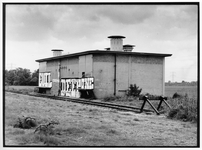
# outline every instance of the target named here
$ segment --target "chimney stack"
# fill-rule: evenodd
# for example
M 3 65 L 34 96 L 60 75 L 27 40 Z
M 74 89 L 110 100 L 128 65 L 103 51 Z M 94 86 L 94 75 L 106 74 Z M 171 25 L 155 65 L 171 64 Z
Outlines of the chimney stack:
M 108 38 L 112 39 L 110 41 L 110 50 L 113 51 L 123 51 L 123 38 L 126 38 L 123 36 L 116 35 L 114 36 L 109 36 Z
M 133 48 L 135 45 L 131 45 L 127 44 L 128 45 L 123 45 L 123 51 L 126 52 L 132 52 Z
M 64 50 L 58 49 L 52 49 L 53 53 L 53 57 L 59 56 L 62 55 L 62 51 Z

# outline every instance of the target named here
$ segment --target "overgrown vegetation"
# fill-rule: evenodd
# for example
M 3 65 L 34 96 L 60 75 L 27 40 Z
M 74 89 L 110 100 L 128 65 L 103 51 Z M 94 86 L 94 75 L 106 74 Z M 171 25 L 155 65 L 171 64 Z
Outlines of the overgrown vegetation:
M 49 99 L 37 97 L 33 97 L 6 92 L 5 107 L 5 144 L 8 146 L 12 145 L 21 146 L 135 146 L 155 146 L 159 144 L 159 140 L 152 137 L 158 137 L 161 139 L 165 139 L 169 133 L 170 138 L 163 142 L 158 146 L 171 146 L 176 141 L 176 145 L 183 146 L 182 143 L 186 146 L 194 145 L 196 141 L 195 125 L 190 125 L 191 127 L 184 129 L 183 125 L 175 121 L 169 120 L 163 117 L 150 116 L 144 115 L 138 115 L 134 113 L 116 111 L 111 109 L 105 109 L 97 107 L 72 103 L 68 103 L 64 101 L 57 101 Z M 36 118 L 37 125 L 46 125 L 51 120 L 57 120 L 61 123 L 50 130 L 50 132 L 46 135 L 41 131 L 37 131 L 34 135 L 35 128 L 25 129 L 17 128 L 13 128 L 17 117 L 25 115 Z M 176 134 L 174 129 L 173 131 L 173 125 L 178 130 L 183 131 Z M 143 138 L 139 138 L 140 130 Z M 141 140 L 147 138 L 148 143 Z M 138 100 L 136 101 L 143 102 Z
M 137 100 L 139 97 L 142 90 L 140 87 L 135 84 L 130 84 L 130 86 L 128 90 L 126 90 L 126 95 L 125 97 L 117 96 L 112 96 L 106 97 L 102 100 L 107 102 L 114 101 L 130 101 Z
M 172 109 L 170 110 L 163 102 L 162 104 L 159 110 L 160 110 L 160 112 L 165 114 L 168 118 L 173 119 L 177 119 L 185 121 L 188 121 L 197 122 L 198 118 L 197 113 L 198 108 L 197 103 L 197 99 L 195 98 L 190 98 L 187 93 L 186 95 L 178 94 L 177 92 L 175 93 L 174 93 L 172 97 L 168 97 L 166 98 L 168 103 L 171 107 Z M 141 94 L 137 97 L 136 95 L 135 97 L 131 96 L 122 97 L 118 96 L 113 96 L 104 98 L 103 101 L 109 102 L 120 103 L 124 105 L 129 105 L 141 108 L 143 101 L 141 101 L 145 95 L 148 96 L 149 99 L 152 100 L 156 100 L 160 98 L 160 96 L 158 95 L 154 95 L 147 93 L 145 94 Z M 159 101 L 151 101 L 155 108 L 156 107 L 157 108 L 159 104 Z M 151 107 L 150 106 L 146 104 L 145 106 L 147 109 L 151 109 Z
M 59 141 L 56 137 L 53 137 L 57 134 L 57 130 L 54 130 L 54 125 L 58 125 L 60 123 L 57 121 L 51 121 L 45 124 L 41 124 L 37 126 L 37 122 L 35 118 L 30 117 L 26 117 L 22 116 L 24 117 L 18 117 L 18 119 L 14 125 L 13 124 L 13 128 L 26 129 L 30 129 L 31 133 L 30 131 L 29 134 L 26 134 L 25 130 L 14 130 L 13 134 L 17 135 L 21 135 L 20 136 L 18 139 L 18 141 L 23 142 L 22 144 L 26 144 L 36 142 L 43 142 L 45 145 L 50 146 L 55 146 L 59 145 L 60 142 Z M 42 121 L 37 121 L 40 122 Z M 35 129 L 34 131 L 32 130 Z
M 168 102 L 172 107 L 172 108 L 168 113 L 168 118 L 174 119 L 179 119 L 185 121 L 190 121 L 197 122 L 198 118 L 197 114 L 198 108 L 197 103 L 197 99 L 193 98 L 189 98 L 187 94 L 183 95 L 180 95 L 175 93 L 173 96 L 173 98 L 169 98 Z
M 191 121 L 196 122 L 198 118 L 197 113 L 198 106 L 197 105 L 197 95 L 193 97 L 190 97 L 187 93 L 183 94 L 184 93 L 173 92 L 174 94 L 169 97 L 168 98 L 167 103 L 172 107 L 171 111 L 163 102 L 162 105 L 160 108 L 161 113 L 163 113 L 168 116 L 168 118 L 174 119 L 178 119 L 186 121 Z M 106 97 L 102 100 L 106 102 L 111 102 L 120 104 L 134 106 L 140 108 L 141 108 L 143 102 L 141 99 L 145 95 L 141 94 L 137 97 L 131 96 L 123 96 L 125 97 L 116 96 Z M 33 86 L 23 86 L 25 87 L 19 86 L 8 86 L 10 87 L 5 87 L 7 88 L 6 91 L 13 91 L 21 93 L 29 93 L 34 91 L 37 92 L 38 90 L 38 88 L 35 89 Z M 149 99 L 159 99 L 159 96 L 157 95 L 153 95 L 148 93 L 146 94 L 147 95 Z M 152 103 L 157 109 L 159 102 L 159 101 L 152 101 Z M 150 106 L 146 104 L 145 107 L 145 108 L 150 109 L 152 108 Z M 137 89 L 139 90 L 139 86 Z M 188 93 L 191 95 L 193 94 Z
M 17 122 L 16 123 L 15 125 L 14 123 L 14 128 L 31 129 L 29 128 L 36 127 L 37 126 L 36 119 L 31 117 L 25 117 L 23 116 L 22 118 L 18 118 Z
M 57 125 L 60 123 L 55 121 L 50 121 L 50 122 L 46 124 L 42 124 L 37 127 L 34 132 L 35 133 L 41 133 L 39 134 L 43 133 L 44 135 L 48 135 L 53 134 L 53 130 L 54 126 L 52 125 Z

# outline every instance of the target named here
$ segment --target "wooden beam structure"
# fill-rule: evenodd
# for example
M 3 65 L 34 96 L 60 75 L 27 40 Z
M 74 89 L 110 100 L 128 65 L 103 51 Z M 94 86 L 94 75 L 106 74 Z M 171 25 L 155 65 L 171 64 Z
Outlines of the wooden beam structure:
M 146 103 L 147 102 L 153 109 L 156 113 L 157 115 L 161 114 L 159 112 L 160 107 L 161 107 L 163 101 L 171 110 L 171 106 L 166 102 L 167 98 L 165 97 L 160 96 L 159 100 L 160 100 L 159 104 L 158 105 L 157 110 L 151 102 L 151 100 L 149 100 L 148 96 L 144 96 L 143 98 L 143 102 L 142 106 L 140 110 L 140 113 L 143 112 L 143 109 Z

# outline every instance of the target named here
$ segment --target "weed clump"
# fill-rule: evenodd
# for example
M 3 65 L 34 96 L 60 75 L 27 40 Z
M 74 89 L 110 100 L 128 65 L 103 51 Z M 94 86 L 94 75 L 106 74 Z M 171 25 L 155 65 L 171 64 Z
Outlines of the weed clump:
M 33 127 L 36 127 L 37 125 L 35 118 L 28 117 L 24 117 L 22 118 L 18 118 L 18 120 L 16 124 L 15 123 L 13 127 L 15 128 L 18 128 L 29 129 Z
M 169 113 L 168 114 L 168 118 L 174 118 L 178 119 L 187 120 L 188 118 L 188 109 L 181 105 L 180 104 L 177 108 L 171 109 Z
M 54 126 L 52 125 L 58 125 L 59 123 L 60 122 L 52 121 L 46 124 L 42 124 L 37 127 L 34 132 L 35 134 L 37 132 L 41 134 L 42 133 L 45 135 L 53 134 L 53 130 Z
M 167 117 L 171 119 L 177 119 L 185 121 L 190 121 L 197 122 L 197 109 L 198 111 L 197 104 L 197 100 L 195 99 L 190 98 L 186 95 L 187 96 L 181 96 L 180 98 L 170 99 L 169 100 L 169 104 L 170 104 L 172 108 L 169 112 L 168 110 L 168 115 Z

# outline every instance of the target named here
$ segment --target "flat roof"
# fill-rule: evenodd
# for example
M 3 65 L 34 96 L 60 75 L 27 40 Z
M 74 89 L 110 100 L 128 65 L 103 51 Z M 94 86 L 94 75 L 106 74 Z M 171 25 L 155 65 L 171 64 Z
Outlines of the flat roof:
M 112 36 L 108 36 L 108 38 L 126 38 L 123 36 L 118 35 L 114 35 Z
M 53 49 L 50 51 L 64 51 L 61 49 Z
M 40 59 L 36 60 L 36 62 L 40 62 L 54 60 L 66 58 L 72 57 L 85 55 L 92 54 L 112 54 L 125 55 L 140 56 L 149 56 L 164 57 L 168 57 L 173 55 L 171 54 L 166 54 L 156 53 L 152 53 L 136 52 L 130 52 L 118 51 L 114 51 L 98 50 L 90 50 L 82 52 L 81 52 L 69 54 L 63 55 L 52 57 Z

